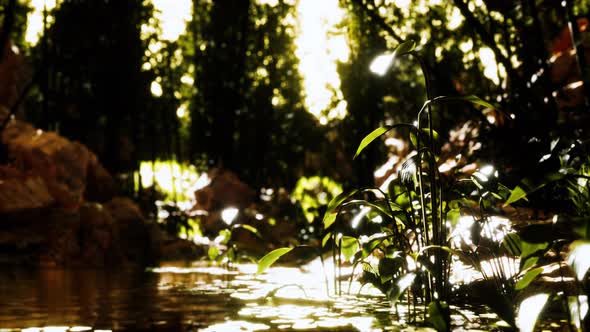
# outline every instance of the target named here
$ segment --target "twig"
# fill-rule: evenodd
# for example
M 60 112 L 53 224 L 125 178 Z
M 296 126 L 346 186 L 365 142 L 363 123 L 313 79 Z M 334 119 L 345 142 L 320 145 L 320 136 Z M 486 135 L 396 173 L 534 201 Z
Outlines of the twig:
M 453 0 L 454 4 L 459 10 L 469 25 L 473 28 L 476 33 L 481 39 L 484 44 L 492 50 L 498 62 L 500 62 L 505 68 L 508 74 L 514 81 L 518 81 L 519 76 L 513 67 L 510 61 L 501 51 L 498 47 L 492 35 L 490 35 L 483 25 L 479 21 L 473 14 L 469 9 L 467 4 L 462 0 Z

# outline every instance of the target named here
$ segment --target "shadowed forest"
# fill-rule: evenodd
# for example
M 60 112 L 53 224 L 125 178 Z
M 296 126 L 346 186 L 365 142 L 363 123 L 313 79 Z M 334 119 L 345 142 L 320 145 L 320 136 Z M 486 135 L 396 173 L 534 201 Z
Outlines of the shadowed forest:
M 458 330 L 585 331 L 589 328 L 590 207 L 590 4 L 583 1 L 516 0 L 0 0 L 0 297 L 0 329 L 46 331 L 123 330 L 201 331 L 337 331 Z

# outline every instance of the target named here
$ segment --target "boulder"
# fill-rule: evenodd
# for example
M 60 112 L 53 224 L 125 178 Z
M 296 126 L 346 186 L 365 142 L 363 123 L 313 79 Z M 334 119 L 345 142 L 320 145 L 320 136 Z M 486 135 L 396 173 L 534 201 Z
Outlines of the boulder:
M 36 129 L 29 124 L 13 118 L 2 133 L 1 141 L 7 148 L 9 154 L 17 167 L 29 173 L 37 175 L 43 179 L 50 193 L 59 205 L 69 207 L 76 206 L 87 200 L 106 201 L 112 197 L 115 190 L 115 181 L 98 161 L 96 155 L 89 150 L 83 145 L 77 142 L 73 142 L 53 132 L 45 132 Z M 4 119 L 7 115 L 7 109 L 0 109 L 0 119 Z
M 104 209 L 109 213 L 113 220 L 114 230 L 116 232 L 119 248 L 126 261 L 136 262 L 142 264 L 146 264 L 153 263 L 159 257 L 160 245 L 155 239 L 151 227 L 146 221 L 140 209 L 131 199 L 123 197 L 116 197 L 104 204 Z
M 0 166 L 0 215 L 13 214 L 23 210 L 40 209 L 46 208 L 53 204 L 54 200 L 44 180 L 39 176 L 26 174 L 10 166 Z
M 241 211 L 254 203 L 256 192 L 238 178 L 236 174 L 226 169 L 218 168 L 210 171 L 208 175 L 211 180 L 209 184 L 195 192 L 196 205 L 192 208 L 193 212 L 200 211 L 199 215 L 201 220 L 201 227 L 204 234 L 210 236 L 214 236 L 221 230 L 227 227 L 221 217 L 222 211 L 226 208 L 231 207 L 236 208 Z
M 100 267 L 127 264 L 153 264 L 161 257 L 194 258 L 203 254 L 203 250 L 191 242 L 167 237 L 156 224 L 147 222 L 140 209 L 131 199 L 115 196 L 115 181 L 93 153 L 82 144 L 68 140 L 56 133 L 39 130 L 27 123 L 13 118 L 1 134 L 0 140 L 12 160 L 11 165 L 0 165 L 0 264 L 39 266 L 67 266 Z M 237 188 L 236 193 L 211 199 L 215 206 L 221 206 L 225 201 L 240 206 L 253 199 L 254 194 L 230 172 L 218 178 L 212 193 L 224 192 L 229 187 Z M 10 112 L 0 105 L 0 121 L 4 120 Z
M 209 185 L 195 192 L 195 197 L 197 202 L 195 208 L 197 210 L 213 211 L 229 207 L 234 207 L 241 209 L 248 207 L 255 199 L 256 192 L 246 184 L 240 180 L 236 174 L 231 171 L 220 168 L 210 170 L 209 175 L 211 181 Z

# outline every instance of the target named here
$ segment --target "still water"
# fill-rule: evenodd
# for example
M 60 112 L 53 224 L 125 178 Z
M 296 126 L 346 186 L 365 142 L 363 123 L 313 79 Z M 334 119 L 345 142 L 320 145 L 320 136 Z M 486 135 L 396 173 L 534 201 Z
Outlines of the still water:
M 332 285 L 326 283 L 322 272 L 312 271 L 318 267 L 310 266 L 306 269 L 282 267 L 271 268 L 263 275 L 255 276 L 256 265 L 238 265 L 233 270 L 196 263 L 192 264 L 173 264 L 146 270 L 83 270 L 45 269 L 29 271 L 4 269 L 0 274 L 0 331 L 98 331 L 102 330 L 121 331 L 302 331 L 370 331 L 427 330 L 407 326 L 403 319 L 404 305 L 397 308 L 398 316 L 382 295 L 368 287 L 362 287 L 354 283 L 350 285 L 351 294 L 357 294 L 361 288 L 361 296 L 333 296 Z M 481 329 L 481 318 L 469 322 L 469 317 L 475 317 L 472 311 L 464 309 L 461 315 L 454 315 L 454 326 L 466 329 Z M 342 287 L 345 294 L 349 291 L 348 281 Z

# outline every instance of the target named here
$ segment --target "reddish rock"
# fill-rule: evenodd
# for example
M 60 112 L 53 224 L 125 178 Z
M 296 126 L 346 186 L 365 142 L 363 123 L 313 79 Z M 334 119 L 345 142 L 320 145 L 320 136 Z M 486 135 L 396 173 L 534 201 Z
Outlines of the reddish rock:
M 87 201 L 105 202 L 113 198 L 116 193 L 116 187 L 114 179 L 106 169 L 102 165 L 94 154 L 91 154 L 90 157 L 87 171 L 86 186 L 84 196 Z
M 40 209 L 45 208 L 53 204 L 54 200 L 47 187 L 44 181 L 41 177 L 33 175 L 28 175 L 12 167 L 6 166 L 0 166 L 0 214 L 9 214 L 24 210 L 33 209 Z
M 17 167 L 32 174 L 36 174 L 44 180 L 49 191 L 53 197 L 61 206 L 72 207 L 79 205 L 87 197 L 93 200 L 105 201 L 113 197 L 114 190 L 114 180 L 98 161 L 96 155 L 79 143 L 73 142 L 54 133 L 37 130 L 27 123 L 17 120 L 12 120 L 2 133 L 2 141 L 7 147 L 9 154 Z M 5 109 L 0 109 L 0 119 L 4 119 L 8 113 Z
M 222 169 L 214 169 L 208 173 L 211 180 L 209 185 L 195 192 L 197 202 L 195 209 L 210 211 L 216 210 L 231 206 L 240 209 L 247 207 L 254 201 L 256 192 L 246 184 L 240 180 L 236 174 L 228 170 Z
M 144 218 L 142 213 L 138 206 L 130 199 L 122 197 L 116 197 L 104 205 L 104 209 L 108 212 L 113 219 L 114 229 L 116 233 L 119 246 L 124 258 L 128 261 L 144 264 L 152 263 L 159 257 L 160 245 L 155 239 L 151 228 Z
M 238 178 L 236 174 L 228 170 L 222 169 L 213 169 L 208 174 L 211 181 L 209 185 L 195 192 L 196 204 L 192 210 L 197 211 L 204 211 L 207 213 L 201 216 L 201 228 L 205 235 L 215 236 L 221 230 L 228 227 L 221 218 L 221 213 L 225 208 L 232 207 L 236 208 L 241 211 L 254 203 L 256 192 Z

